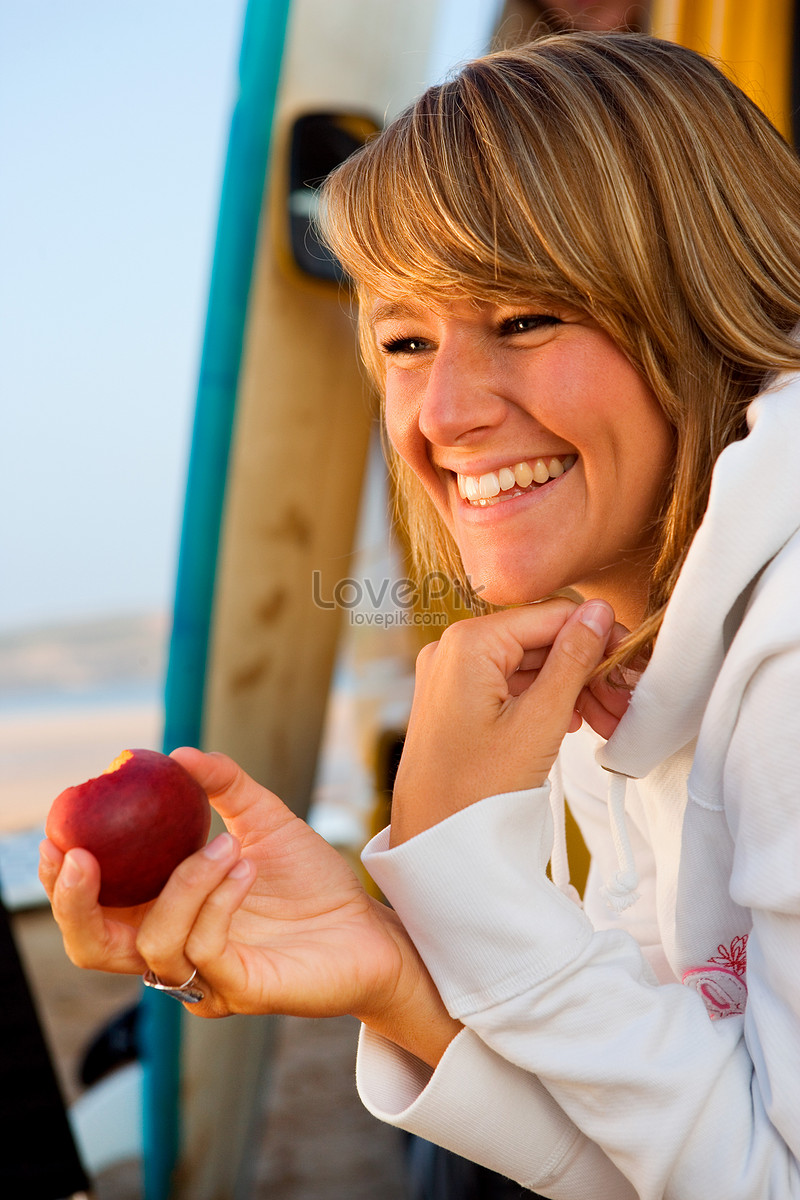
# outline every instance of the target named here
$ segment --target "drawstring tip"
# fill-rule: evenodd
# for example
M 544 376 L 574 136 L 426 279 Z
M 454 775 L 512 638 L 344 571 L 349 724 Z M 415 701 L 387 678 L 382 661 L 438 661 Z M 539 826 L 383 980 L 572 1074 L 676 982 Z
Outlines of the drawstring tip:
M 636 872 L 630 871 L 626 872 L 618 872 L 606 885 L 601 888 L 601 893 L 607 905 L 616 913 L 621 913 L 634 905 L 639 900 L 639 894 L 636 890 L 639 881 Z

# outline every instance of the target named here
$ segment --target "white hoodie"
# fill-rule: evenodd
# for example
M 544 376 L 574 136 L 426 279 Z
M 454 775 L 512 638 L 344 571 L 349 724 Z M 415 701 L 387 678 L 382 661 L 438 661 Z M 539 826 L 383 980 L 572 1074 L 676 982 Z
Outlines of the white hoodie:
M 782 1200 L 800 1196 L 800 375 L 786 376 L 749 406 L 747 438 L 726 448 L 716 464 L 707 514 L 688 554 L 651 660 L 613 737 L 605 745 L 588 730 L 567 737 L 561 759 L 567 794 L 593 857 L 583 910 L 544 874 L 554 846 L 549 787 L 489 797 L 390 851 L 386 830 L 364 850 L 365 865 L 406 924 L 451 1014 L 465 1024 L 434 1072 L 377 1035 L 363 1030 L 357 1072 L 361 1099 L 374 1114 L 488 1166 L 555 1200 L 629 1200 Z M 617 909 L 608 909 L 597 886 L 603 879 Z M 609 820 L 608 783 L 621 811 Z

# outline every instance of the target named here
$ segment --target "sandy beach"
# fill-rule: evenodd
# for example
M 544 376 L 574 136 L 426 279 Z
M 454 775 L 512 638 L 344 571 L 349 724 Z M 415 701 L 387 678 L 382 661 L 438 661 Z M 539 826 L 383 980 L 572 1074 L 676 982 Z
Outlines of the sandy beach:
M 114 704 L 49 705 L 0 715 L 0 834 L 43 825 L 52 799 L 64 788 L 101 772 L 123 748 L 130 747 L 160 749 L 163 720 L 161 705 L 154 702 L 125 702 Z

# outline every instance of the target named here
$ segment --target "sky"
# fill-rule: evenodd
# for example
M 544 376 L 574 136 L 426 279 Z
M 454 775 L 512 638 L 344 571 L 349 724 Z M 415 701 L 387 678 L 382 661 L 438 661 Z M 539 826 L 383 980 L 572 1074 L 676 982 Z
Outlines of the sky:
M 189 446 L 217 216 L 246 0 L 0 0 L 0 633 L 43 624 L 130 612 L 169 611 L 172 601 Z M 438 33 L 431 51 L 430 78 L 438 78 L 453 62 L 480 52 L 500 0 L 439 0 Z
M 242 0 L 0 0 L 0 562 L 0 630 L 107 613 L 165 610 L 171 603 L 188 451 L 216 222 L 244 12 Z

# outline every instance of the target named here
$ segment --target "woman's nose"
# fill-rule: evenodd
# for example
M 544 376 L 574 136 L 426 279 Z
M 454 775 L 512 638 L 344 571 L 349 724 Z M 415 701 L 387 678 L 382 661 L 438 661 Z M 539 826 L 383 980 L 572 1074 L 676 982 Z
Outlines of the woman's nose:
M 506 402 L 503 397 L 501 383 L 491 365 L 480 353 L 457 344 L 440 345 L 426 382 L 419 413 L 419 428 L 427 440 L 438 445 L 452 445 L 468 443 L 502 422 L 506 412 Z

